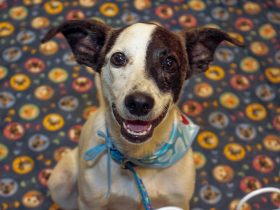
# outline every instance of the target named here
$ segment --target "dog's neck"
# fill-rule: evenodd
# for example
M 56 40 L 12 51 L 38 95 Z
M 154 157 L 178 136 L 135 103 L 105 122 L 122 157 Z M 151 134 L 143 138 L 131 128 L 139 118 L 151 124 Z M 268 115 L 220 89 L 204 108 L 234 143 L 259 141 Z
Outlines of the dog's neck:
M 164 143 L 168 140 L 172 127 L 174 121 L 176 117 L 177 108 L 176 105 L 173 105 L 168 112 L 165 118 L 154 130 L 153 136 L 147 141 L 142 144 L 133 144 L 129 142 L 122 137 L 120 133 L 120 128 L 116 121 L 114 120 L 110 110 L 107 105 L 105 113 L 106 113 L 106 120 L 105 120 L 107 128 L 109 128 L 110 135 L 111 135 L 115 145 L 120 152 L 132 158 L 140 159 L 151 155 Z

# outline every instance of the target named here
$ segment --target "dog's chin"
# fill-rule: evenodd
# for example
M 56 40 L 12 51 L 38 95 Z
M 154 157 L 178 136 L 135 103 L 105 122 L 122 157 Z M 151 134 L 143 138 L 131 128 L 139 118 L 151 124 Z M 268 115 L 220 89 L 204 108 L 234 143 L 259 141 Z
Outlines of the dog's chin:
M 112 106 L 113 114 L 116 120 L 117 121 L 121 128 L 121 134 L 125 139 L 131 143 L 138 144 L 144 143 L 145 142 L 151 138 L 153 134 L 154 128 L 157 127 L 164 118 L 166 115 L 168 110 L 168 106 L 165 107 L 163 111 L 157 118 L 149 120 L 150 121 L 137 120 L 133 120 L 125 119 L 121 117 L 117 109 L 115 104 L 113 102 Z

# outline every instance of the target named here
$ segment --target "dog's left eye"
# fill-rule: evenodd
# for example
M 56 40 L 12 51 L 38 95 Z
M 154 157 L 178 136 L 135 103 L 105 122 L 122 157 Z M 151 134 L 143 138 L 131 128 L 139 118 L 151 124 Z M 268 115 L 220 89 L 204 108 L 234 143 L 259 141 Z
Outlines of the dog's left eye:
M 178 64 L 177 66 L 177 62 L 175 58 L 171 56 L 168 56 L 163 62 L 163 66 L 165 70 L 172 72 L 174 72 L 177 68 Z
M 125 55 L 121 52 L 117 52 L 113 54 L 111 58 L 111 62 L 114 66 L 119 67 L 125 66 L 127 62 L 127 59 Z

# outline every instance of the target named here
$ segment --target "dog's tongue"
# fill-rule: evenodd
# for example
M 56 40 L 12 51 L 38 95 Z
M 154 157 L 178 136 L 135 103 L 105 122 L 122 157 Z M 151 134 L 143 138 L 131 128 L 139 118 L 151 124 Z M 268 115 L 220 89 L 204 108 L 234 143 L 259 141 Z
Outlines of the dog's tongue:
M 135 132 L 139 132 L 148 131 L 150 129 L 151 125 L 149 122 L 139 121 L 126 121 L 125 123 L 125 127 L 130 130 Z

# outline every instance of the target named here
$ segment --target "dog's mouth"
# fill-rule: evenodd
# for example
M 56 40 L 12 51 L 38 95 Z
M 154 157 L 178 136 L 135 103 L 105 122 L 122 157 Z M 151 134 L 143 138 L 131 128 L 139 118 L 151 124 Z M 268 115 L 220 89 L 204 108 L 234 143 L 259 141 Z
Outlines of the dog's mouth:
M 122 118 L 118 112 L 115 104 L 113 102 L 112 106 L 113 114 L 114 116 L 121 128 L 121 132 L 122 136 L 130 142 L 138 144 L 142 143 L 146 141 L 152 136 L 154 128 L 158 126 L 160 122 L 164 119 L 168 110 L 168 105 L 164 108 L 163 112 L 156 118 L 149 121 L 137 120 L 130 120 Z

